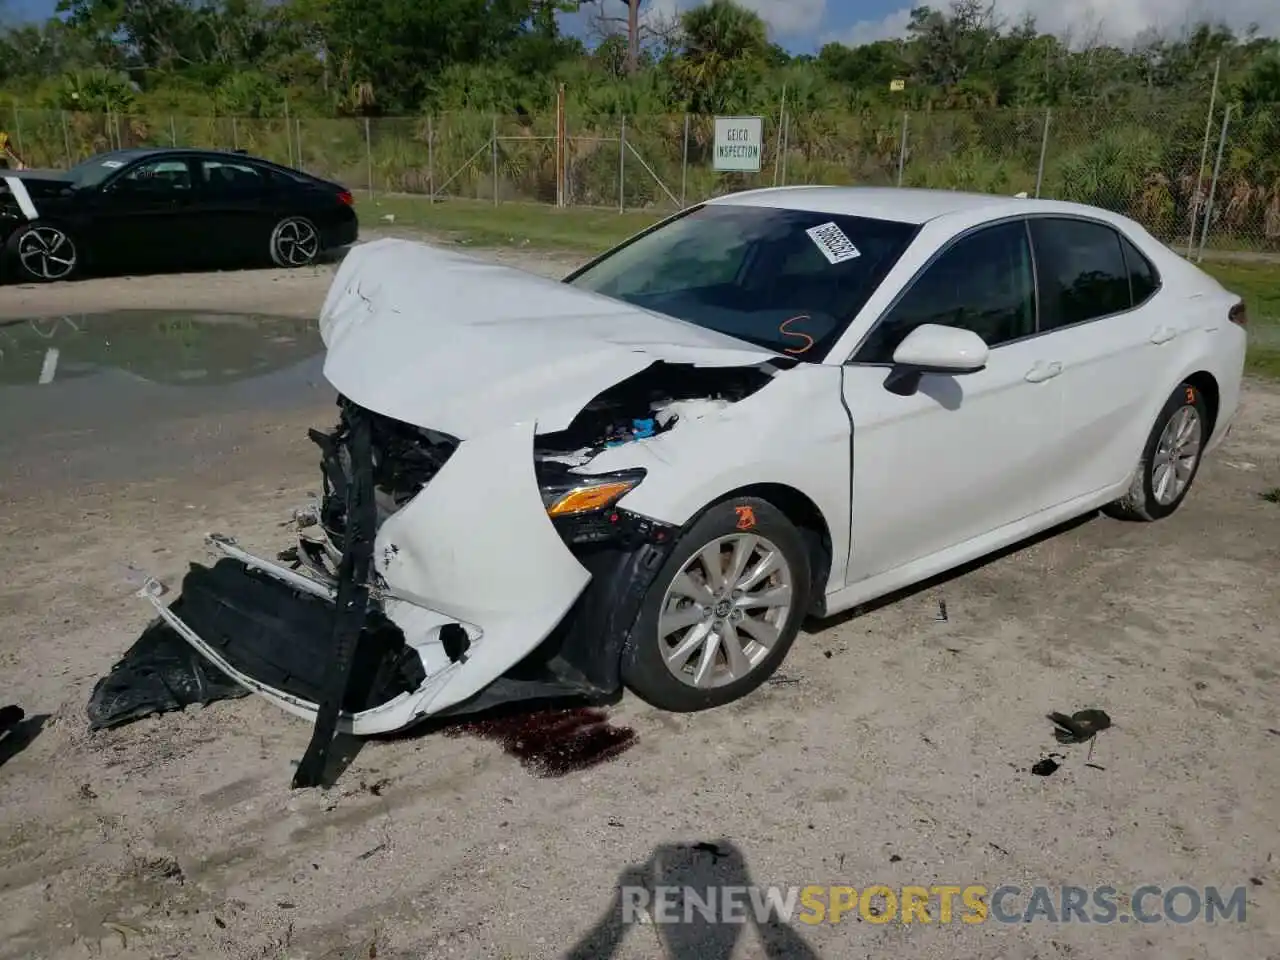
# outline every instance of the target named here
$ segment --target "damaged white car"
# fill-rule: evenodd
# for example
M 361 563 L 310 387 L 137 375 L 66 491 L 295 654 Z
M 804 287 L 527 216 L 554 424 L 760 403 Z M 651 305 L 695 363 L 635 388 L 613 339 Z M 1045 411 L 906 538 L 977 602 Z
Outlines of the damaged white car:
M 625 686 L 658 707 L 685 712 L 726 704 L 752 691 L 780 665 L 806 616 L 832 614 L 947 570 L 1098 507 L 1151 521 L 1173 513 L 1187 493 L 1203 454 L 1223 438 L 1237 407 L 1246 344 L 1243 303 L 1126 218 L 1082 205 L 955 193 L 881 189 L 791 188 L 736 194 L 689 209 L 610 251 L 561 283 L 409 241 L 382 240 L 354 248 L 339 269 L 321 314 L 326 376 L 340 394 L 338 427 L 312 436 L 321 447 L 325 492 L 317 511 L 300 516 L 299 545 L 278 562 L 249 556 L 226 538 L 212 541 L 226 556 L 211 568 L 193 566 L 173 607 L 147 592 L 165 622 L 225 674 L 317 726 L 296 782 L 309 782 L 335 730 L 365 735 L 398 730 L 428 716 L 473 711 L 514 699 L 615 695 Z

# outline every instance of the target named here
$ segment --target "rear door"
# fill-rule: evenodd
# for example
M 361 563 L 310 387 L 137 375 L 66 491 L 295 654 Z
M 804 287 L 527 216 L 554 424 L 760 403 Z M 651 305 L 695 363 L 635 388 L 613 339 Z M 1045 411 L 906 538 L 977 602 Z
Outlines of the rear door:
M 199 250 L 192 227 L 194 200 L 192 165 L 186 157 L 161 157 L 139 160 L 107 181 L 92 200 L 92 254 L 95 261 L 123 267 L 176 265 L 197 258 Z
M 236 262 L 263 259 L 269 256 L 270 234 L 278 217 L 277 186 L 269 171 L 247 159 L 224 157 L 201 157 L 198 161 L 198 189 L 200 216 L 198 230 L 211 255 L 221 262 Z
M 1016 219 L 977 230 L 958 239 L 923 270 L 867 336 L 844 371 L 844 395 L 854 423 L 853 525 L 850 582 L 888 572 L 978 537 L 1052 506 L 1053 473 L 1060 468 L 1060 400 L 1048 344 L 1037 336 L 1034 273 L 1026 221 Z M 884 388 L 894 350 L 910 331 L 925 323 L 967 328 L 981 336 L 991 350 L 985 370 L 965 375 L 924 375 L 917 393 L 903 398 Z
M 1166 394 L 1173 386 L 1162 373 L 1174 351 L 1172 345 L 1180 334 L 1178 317 L 1158 316 L 1152 300 L 1160 281 L 1152 264 L 1110 224 L 1080 218 L 1044 217 L 1030 220 L 1040 297 L 1040 328 L 1063 372 L 1059 378 L 1063 399 L 1063 471 L 1053 479 L 1062 502 L 1120 483 L 1131 475 L 1150 427 L 1148 410 L 1153 389 Z

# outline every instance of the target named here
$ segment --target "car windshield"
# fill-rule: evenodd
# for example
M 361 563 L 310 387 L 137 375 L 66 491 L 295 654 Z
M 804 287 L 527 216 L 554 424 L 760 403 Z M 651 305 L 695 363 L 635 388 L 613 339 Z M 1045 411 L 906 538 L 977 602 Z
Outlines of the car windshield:
M 113 151 L 95 155 L 71 167 L 67 172 L 67 178 L 75 182 L 76 186 L 85 187 L 96 186 L 104 181 L 111 175 L 125 166 L 130 158 L 128 155 Z
M 805 360 L 820 362 L 918 232 L 916 225 L 891 221 L 749 205 L 710 204 L 698 207 L 606 255 L 565 280 L 573 286 L 618 299 Z

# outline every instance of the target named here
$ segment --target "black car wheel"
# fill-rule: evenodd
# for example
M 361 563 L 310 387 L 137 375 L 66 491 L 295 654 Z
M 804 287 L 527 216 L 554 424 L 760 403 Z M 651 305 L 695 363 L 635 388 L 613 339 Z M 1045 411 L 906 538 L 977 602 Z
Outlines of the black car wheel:
M 48 224 L 35 223 L 26 225 L 15 232 L 11 237 L 8 244 L 10 255 L 20 279 L 29 282 L 49 283 L 69 279 L 74 276 L 80 265 L 77 247 L 70 235 L 62 228 Z
M 1118 519 L 1148 522 L 1165 518 L 1177 510 L 1189 491 L 1199 467 L 1204 446 L 1209 438 L 1207 406 L 1199 388 L 1184 381 L 1170 396 L 1152 428 L 1129 490 L 1124 497 L 1105 508 L 1105 512 Z
M 270 254 L 273 261 L 277 266 L 288 268 L 305 266 L 314 262 L 320 253 L 320 240 L 318 230 L 310 220 L 302 217 L 289 217 L 280 221 L 273 230 L 270 242 Z
M 788 653 L 808 609 L 811 587 L 808 554 L 799 530 L 773 505 L 756 497 L 727 500 L 710 508 L 683 534 L 649 589 L 622 660 L 622 677 L 629 688 L 653 706 L 676 712 L 691 712 L 724 705 L 750 693 L 771 676 Z

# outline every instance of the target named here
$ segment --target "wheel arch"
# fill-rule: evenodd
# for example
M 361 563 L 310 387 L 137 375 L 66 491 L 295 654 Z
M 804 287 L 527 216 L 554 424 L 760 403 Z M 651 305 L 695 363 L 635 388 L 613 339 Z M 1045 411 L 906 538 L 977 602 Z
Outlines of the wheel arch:
M 826 518 L 814 500 L 794 486 L 776 482 L 762 482 L 740 486 L 716 497 L 692 515 L 682 527 L 687 529 L 709 510 L 725 501 L 745 497 L 752 497 L 764 500 L 780 510 L 798 529 L 807 548 L 810 562 L 811 604 L 812 612 L 819 613 L 824 605 L 826 589 L 831 570 L 833 551 L 831 532 Z
M 1206 443 L 1213 435 L 1217 425 L 1221 401 L 1221 393 L 1219 383 L 1212 373 L 1202 369 L 1184 377 L 1182 382 L 1186 382 L 1197 389 L 1204 398 L 1208 413 L 1209 422 L 1205 434 Z

